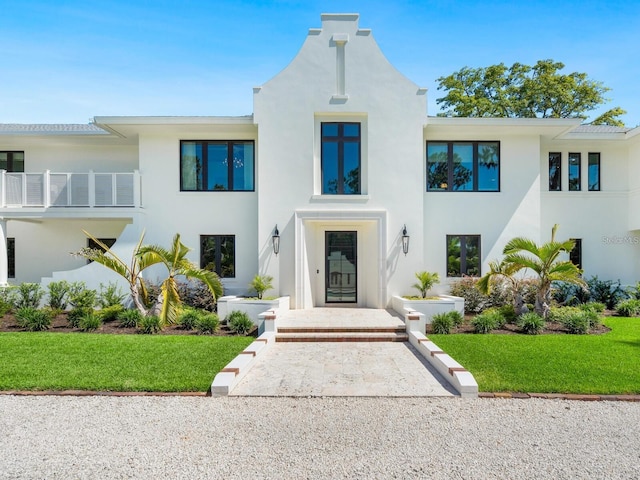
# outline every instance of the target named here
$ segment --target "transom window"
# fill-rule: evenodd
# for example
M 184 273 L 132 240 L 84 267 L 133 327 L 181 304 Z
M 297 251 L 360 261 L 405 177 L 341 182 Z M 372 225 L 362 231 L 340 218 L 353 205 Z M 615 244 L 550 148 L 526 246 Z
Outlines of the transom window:
M 0 169 L 5 170 L 8 172 L 24 172 L 24 151 L 0 151 Z
M 254 191 L 254 141 L 181 141 L 180 164 L 181 191 Z
M 322 194 L 341 194 L 348 195 L 361 193 L 361 127 L 360 123 L 333 122 L 321 123 L 321 135 L 322 141 L 321 150 Z
M 447 235 L 447 277 L 476 276 L 480 276 L 480 268 L 481 264 L 480 259 L 480 235 Z
M 222 278 L 235 278 L 235 235 L 200 235 L 200 267 L 215 272 Z

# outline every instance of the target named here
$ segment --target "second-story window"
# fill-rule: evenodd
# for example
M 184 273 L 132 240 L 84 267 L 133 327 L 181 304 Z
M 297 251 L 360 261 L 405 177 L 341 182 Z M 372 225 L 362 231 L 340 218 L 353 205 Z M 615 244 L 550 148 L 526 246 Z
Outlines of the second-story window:
M 180 173 L 181 191 L 254 191 L 254 141 L 181 141 L 180 156 Z
M 568 169 L 569 187 L 569 191 L 581 191 L 581 153 L 569 153 L 568 158 Z
M 321 135 L 322 139 L 321 154 L 322 184 L 322 194 L 341 194 L 348 195 L 361 193 L 361 123 L 331 122 L 321 124 Z
M 596 153 L 590 152 L 588 155 L 588 191 L 600 191 L 601 188 L 600 183 L 600 153 Z
M 549 155 L 549 191 L 561 191 L 561 153 L 555 152 L 551 152 Z
M 5 170 L 8 172 L 24 172 L 24 151 L 0 151 L 0 169 Z
M 472 191 L 495 192 L 500 191 L 500 147 L 499 142 L 457 142 L 429 141 L 427 145 L 427 191 Z

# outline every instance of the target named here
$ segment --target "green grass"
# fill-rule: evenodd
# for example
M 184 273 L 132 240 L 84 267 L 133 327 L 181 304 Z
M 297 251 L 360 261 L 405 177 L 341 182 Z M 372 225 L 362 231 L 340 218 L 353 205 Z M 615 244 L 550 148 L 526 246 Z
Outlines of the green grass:
M 0 390 L 65 390 L 185 392 L 190 391 L 207 391 L 215 375 L 254 339 L 250 337 L 167 336 L 124 335 L 29 332 L 14 333 L 0 333 Z
M 475 334 L 429 335 L 430 339 L 459 362 L 474 375 L 481 391 L 491 392 L 506 391 L 517 392 L 603 394 L 640 394 L 640 318 L 611 318 L 604 319 L 604 324 L 611 328 L 610 332 L 600 335 L 507 335 L 493 334 L 481 335 Z

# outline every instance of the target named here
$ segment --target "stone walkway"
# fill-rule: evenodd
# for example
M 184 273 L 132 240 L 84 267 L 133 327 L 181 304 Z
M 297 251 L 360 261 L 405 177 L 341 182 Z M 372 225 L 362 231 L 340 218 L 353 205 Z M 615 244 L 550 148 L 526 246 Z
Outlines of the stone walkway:
M 259 358 L 254 366 L 230 393 L 231 396 L 369 396 L 394 397 L 455 396 L 455 392 L 448 384 L 408 342 L 308 342 L 294 343 L 276 342 Z M 393 312 L 378 310 L 329 308 L 287 312 L 279 326 L 303 325 L 307 327 L 321 326 L 379 326 L 404 324 Z

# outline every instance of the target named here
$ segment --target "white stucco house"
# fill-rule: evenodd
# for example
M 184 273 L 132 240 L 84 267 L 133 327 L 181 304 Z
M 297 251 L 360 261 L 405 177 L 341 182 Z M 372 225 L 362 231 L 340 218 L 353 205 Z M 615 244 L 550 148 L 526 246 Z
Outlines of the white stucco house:
M 339 304 L 381 308 L 388 305 L 392 295 L 410 293 L 416 270 L 438 271 L 443 282 L 437 288 L 447 292 L 447 284 L 465 274 L 482 275 L 489 261 L 499 258 L 506 241 L 518 235 L 546 242 L 555 223 L 560 224 L 559 237 L 579 240 L 572 255 L 588 275 L 634 284 L 640 276 L 640 129 L 582 126 L 579 119 L 439 118 L 427 116 L 427 91 L 398 72 L 381 53 L 370 30 L 360 28 L 356 14 L 325 14 L 320 28 L 311 28 L 298 55 L 278 75 L 253 90 L 254 114 L 240 117 L 96 117 L 90 125 L 0 125 L 0 283 L 40 282 L 55 279 L 82 280 L 93 286 L 113 279 L 104 268 L 68 254 L 88 245 L 83 229 L 109 242 L 126 257 L 144 230 L 146 243 L 167 245 L 178 231 L 196 264 L 218 271 L 229 294 L 248 294 L 248 284 L 256 273 L 274 276 L 275 295 L 290 295 L 292 309 Z M 403 249 L 403 230 L 409 239 L 406 255 Z M 277 255 L 273 243 L 277 231 L 279 243 Z

